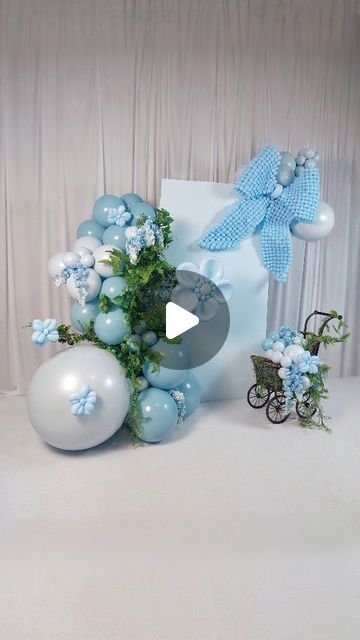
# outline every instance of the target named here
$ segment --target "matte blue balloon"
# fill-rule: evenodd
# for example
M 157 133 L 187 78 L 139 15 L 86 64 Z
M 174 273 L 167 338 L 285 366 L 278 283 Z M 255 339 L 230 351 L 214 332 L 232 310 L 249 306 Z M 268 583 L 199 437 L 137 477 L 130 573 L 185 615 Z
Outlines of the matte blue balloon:
M 142 335 L 142 339 L 146 344 L 150 346 L 154 346 L 158 340 L 157 335 L 154 331 L 148 330 L 150 331 L 145 331 Z
M 104 227 L 93 219 L 89 219 L 82 222 L 79 226 L 77 230 L 77 238 L 80 238 L 84 236 L 91 236 L 96 238 L 101 241 L 103 240 Z
M 124 278 L 120 276 L 113 276 L 104 280 L 100 291 L 100 295 L 103 294 L 109 297 L 112 302 L 114 298 L 121 294 L 123 290 L 126 285 L 126 282 Z
M 296 167 L 296 163 L 295 158 L 293 155 L 286 151 L 282 151 L 280 154 L 281 158 L 281 163 L 288 166 L 294 171 Z
M 128 226 L 121 227 L 118 225 L 112 225 L 104 230 L 102 240 L 104 244 L 109 244 L 114 245 L 120 249 L 120 250 L 125 251 L 126 243 L 125 231 Z
M 140 413 L 143 418 L 151 418 L 142 423 L 142 433 L 140 437 L 143 441 L 151 443 L 159 442 L 163 439 L 170 433 L 177 423 L 178 415 L 177 405 L 171 396 L 167 392 L 154 388 L 149 388 L 139 394 L 138 399 L 138 404 Z
M 126 206 L 128 209 L 133 205 L 140 202 L 143 202 L 143 200 L 138 194 L 132 193 L 127 193 L 123 195 L 122 194 L 121 198 L 124 202 Z
M 141 215 L 144 214 L 152 219 L 154 219 L 156 213 L 153 207 L 150 205 L 146 203 L 141 202 L 137 202 L 129 207 L 129 210 L 132 214 L 134 219 L 134 223 L 136 222 L 136 218 Z
M 190 356 L 185 346 L 180 343 L 178 344 L 170 343 L 161 339 L 152 347 L 152 351 L 161 352 L 163 359 L 158 371 L 154 372 L 151 371 L 151 363 L 147 362 L 143 369 L 144 375 L 152 386 L 163 389 L 170 389 L 183 383 L 187 376 L 191 363 Z
M 164 389 L 168 390 L 178 386 L 184 382 L 187 376 L 188 372 L 187 370 L 168 369 L 160 365 L 159 370 L 155 372 L 150 371 L 153 363 L 147 362 L 143 368 L 143 373 L 145 377 L 152 386 L 160 389 Z
M 294 178 L 294 171 L 286 164 L 281 163 L 278 170 L 277 177 L 278 183 L 280 183 L 283 187 L 287 187 L 288 186 L 293 182 Z
M 97 337 L 106 344 L 111 345 L 115 345 L 124 341 L 125 337 L 130 334 L 130 328 L 126 321 L 124 313 L 121 309 L 117 309 L 106 314 L 100 313 L 96 318 L 94 327 Z
M 125 206 L 125 204 L 122 199 L 117 196 L 111 195 L 105 195 L 98 198 L 95 202 L 93 210 L 93 217 L 97 222 L 105 227 L 109 227 L 111 223 L 108 222 L 108 208 L 117 208 L 122 205 Z
M 72 324 L 76 330 L 82 333 L 84 329 L 84 327 L 90 323 L 90 321 L 95 320 L 99 312 L 98 302 L 98 298 L 95 299 L 81 306 L 78 302 L 74 302 L 71 307 L 70 318 Z
M 269 349 L 271 349 L 274 343 L 273 339 L 267 338 L 262 341 L 261 346 L 264 351 L 266 351 Z
M 189 417 L 198 407 L 200 403 L 201 399 L 202 389 L 200 383 L 197 378 L 192 372 L 188 372 L 187 376 L 185 380 L 182 384 L 177 387 L 185 396 L 185 402 L 186 412 L 185 417 Z

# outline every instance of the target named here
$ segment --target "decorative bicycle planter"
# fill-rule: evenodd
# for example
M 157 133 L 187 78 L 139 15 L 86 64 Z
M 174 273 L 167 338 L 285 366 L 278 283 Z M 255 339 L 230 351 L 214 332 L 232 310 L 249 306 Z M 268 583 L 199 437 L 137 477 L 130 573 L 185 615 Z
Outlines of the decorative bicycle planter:
M 280 364 L 275 363 L 265 357 L 256 355 L 251 356 L 254 369 L 256 381 L 249 389 L 247 395 L 247 400 L 250 406 L 255 409 L 266 407 L 266 414 L 269 421 L 275 424 L 279 424 L 284 422 L 289 418 L 291 411 L 288 410 L 286 398 L 283 389 L 283 381 L 279 376 L 278 372 L 280 368 Z M 311 346 L 307 347 L 312 355 L 318 355 L 320 344 L 316 339 L 322 336 L 329 322 L 334 319 L 333 313 L 320 312 L 316 310 L 309 315 L 305 322 L 304 329 L 300 332 L 304 338 L 314 337 L 315 339 L 310 342 Z M 300 418 L 306 418 L 315 414 L 319 407 L 311 401 L 310 392 L 306 392 L 301 399 L 296 401 L 295 409 Z M 316 334 L 308 330 L 310 320 L 314 317 L 323 317 L 323 319 Z M 337 315 L 337 320 L 342 320 L 342 316 Z

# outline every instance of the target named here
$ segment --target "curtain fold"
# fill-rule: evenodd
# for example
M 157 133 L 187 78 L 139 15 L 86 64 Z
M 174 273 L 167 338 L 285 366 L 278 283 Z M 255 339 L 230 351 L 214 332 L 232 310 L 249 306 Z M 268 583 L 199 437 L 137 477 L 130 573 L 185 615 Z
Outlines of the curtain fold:
M 325 242 L 306 245 L 294 239 L 294 258 L 288 284 L 270 284 L 268 325 L 273 328 L 283 323 L 301 326 L 310 310 L 335 308 L 346 315 L 354 338 L 346 347 L 333 349 L 326 355 L 335 375 L 360 374 L 360 315 L 359 286 L 360 267 L 359 82 L 359 8 L 356 0 L 25 0 L 0 0 L 0 295 L 0 347 L 1 351 L 0 388 L 4 394 L 25 392 L 35 368 L 58 347 L 33 348 L 29 330 L 20 328 L 35 317 L 55 316 L 61 322 L 68 321 L 70 304 L 65 291 L 55 288 L 47 274 L 47 258 L 56 251 L 71 249 L 79 222 L 91 216 L 93 201 L 104 192 L 119 194 L 133 189 L 155 204 L 159 201 L 161 178 L 233 181 L 236 173 L 263 145 L 271 143 L 294 152 L 310 144 L 321 152 L 322 199 L 331 203 L 337 216 L 335 230 Z

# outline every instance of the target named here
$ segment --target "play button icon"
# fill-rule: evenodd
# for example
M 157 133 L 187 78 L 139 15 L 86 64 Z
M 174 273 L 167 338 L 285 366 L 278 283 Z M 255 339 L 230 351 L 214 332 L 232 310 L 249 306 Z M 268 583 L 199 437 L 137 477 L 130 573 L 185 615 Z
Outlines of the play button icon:
M 172 302 L 168 302 L 166 305 L 166 337 L 170 340 L 175 338 L 183 334 L 194 327 L 199 324 L 199 319 L 197 316 L 178 305 Z

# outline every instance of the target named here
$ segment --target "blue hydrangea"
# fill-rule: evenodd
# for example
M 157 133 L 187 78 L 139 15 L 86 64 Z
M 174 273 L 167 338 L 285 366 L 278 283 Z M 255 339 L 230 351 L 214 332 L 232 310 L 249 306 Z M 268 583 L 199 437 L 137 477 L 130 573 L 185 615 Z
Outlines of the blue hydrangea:
M 132 214 L 128 211 L 127 211 L 125 206 L 121 205 L 116 208 L 109 208 L 108 210 L 107 219 L 109 223 L 113 225 L 117 225 L 123 227 L 132 220 Z
M 283 381 L 283 389 L 285 397 L 286 397 L 287 405 L 290 408 L 293 402 L 294 398 L 298 396 L 302 396 L 306 390 L 303 375 L 299 369 L 297 364 L 293 363 L 291 366 L 286 369 L 286 375 Z
M 56 343 L 59 339 L 59 334 L 57 328 L 57 323 L 56 319 L 52 318 L 48 318 L 43 321 L 39 319 L 33 320 L 32 325 L 33 330 L 32 339 L 33 343 L 39 346 L 43 346 L 49 342 Z
M 83 265 L 79 262 L 74 265 L 66 266 L 61 273 L 56 276 L 54 281 L 57 287 L 65 283 L 71 277 L 69 276 L 73 276 L 75 284 L 77 291 L 77 298 L 79 303 L 83 305 L 85 302 L 87 293 L 86 286 L 86 281 L 89 271 L 87 267 Z
M 84 385 L 80 393 L 74 393 L 69 396 L 69 399 L 72 405 L 71 410 L 72 415 L 77 416 L 83 415 L 87 415 L 91 414 L 94 410 L 95 405 L 97 400 L 97 396 L 96 392 L 90 389 L 88 385 Z
M 140 251 L 144 248 L 149 248 L 156 244 L 162 246 L 164 242 L 163 233 L 160 227 L 154 223 L 152 219 L 148 218 L 143 225 L 137 228 L 136 234 L 129 238 L 126 243 L 126 252 L 132 264 L 136 264 L 137 262 Z
M 303 374 L 309 373 L 314 374 L 318 374 L 318 366 L 320 363 L 320 358 L 317 356 L 311 355 L 309 351 L 305 351 L 296 358 L 296 364 L 300 372 Z

